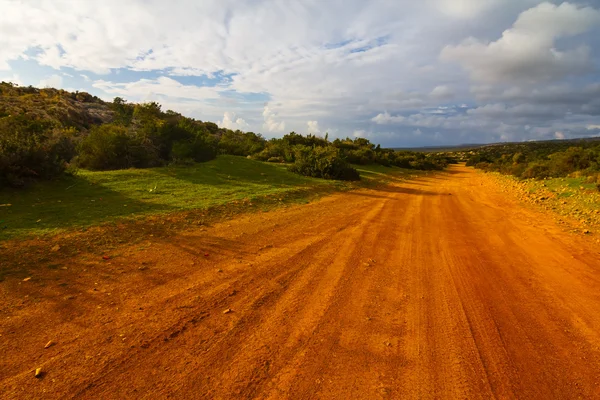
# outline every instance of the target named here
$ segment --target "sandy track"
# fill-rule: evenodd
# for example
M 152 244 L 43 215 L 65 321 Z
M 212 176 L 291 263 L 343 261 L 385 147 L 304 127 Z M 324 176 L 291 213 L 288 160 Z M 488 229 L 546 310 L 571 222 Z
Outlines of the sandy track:
M 600 249 L 584 238 L 565 233 L 534 210 L 525 209 L 499 192 L 491 178 L 463 167 L 453 167 L 447 172 L 374 190 L 338 194 L 313 204 L 244 217 L 166 240 L 150 238 L 148 243 L 123 248 L 119 256 L 108 262 L 90 256 L 73 260 L 67 270 L 40 270 L 29 283 L 10 279 L 0 284 L 0 398 L 100 398 L 333 399 L 522 398 L 541 399 L 600 398 Z M 47 372 L 43 379 L 34 379 L 32 370 L 40 365 Z M 54 340 L 57 344 L 44 350 L 47 341 Z

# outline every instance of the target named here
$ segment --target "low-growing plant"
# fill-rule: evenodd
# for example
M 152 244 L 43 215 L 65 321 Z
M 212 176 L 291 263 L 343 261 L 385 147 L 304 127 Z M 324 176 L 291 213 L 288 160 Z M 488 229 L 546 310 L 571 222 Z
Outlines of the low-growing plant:
M 297 146 L 295 150 L 295 162 L 289 168 L 290 171 L 301 175 L 326 179 L 344 180 L 351 181 L 359 180 L 360 176 L 357 170 L 341 157 L 338 149 L 334 147 L 319 147 Z

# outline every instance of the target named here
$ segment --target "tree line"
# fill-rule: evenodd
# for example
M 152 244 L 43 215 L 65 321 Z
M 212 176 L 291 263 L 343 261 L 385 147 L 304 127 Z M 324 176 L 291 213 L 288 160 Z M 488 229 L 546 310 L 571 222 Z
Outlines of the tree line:
M 352 164 L 377 164 L 427 170 L 444 169 L 452 159 L 446 156 L 384 149 L 364 138 L 331 140 L 310 134 L 305 136 L 292 132 L 280 138 L 267 140 L 261 134 L 221 128 L 214 123 L 189 118 L 171 110 L 163 111 L 161 105 L 155 102 L 138 104 L 130 103 L 117 96 L 112 102 L 105 102 L 98 98 L 82 92 L 73 93 L 62 90 L 24 87 L 2 82 L 0 86 L 0 185 L 18 187 L 39 179 L 52 179 L 74 168 L 101 170 L 156 167 L 168 164 L 187 164 L 211 160 L 220 154 L 244 156 L 267 162 L 288 163 L 291 171 L 308 176 L 330 179 L 355 180 L 361 178 Z
M 557 177 L 584 177 L 590 182 L 600 184 L 600 141 L 596 139 L 575 139 L 577 140 L 535 142 L 492 145 L 473 150 L 465 154 L 467 164 L 486 171 L 495 171 L 516 176 L 523 179 L 541 179 Z

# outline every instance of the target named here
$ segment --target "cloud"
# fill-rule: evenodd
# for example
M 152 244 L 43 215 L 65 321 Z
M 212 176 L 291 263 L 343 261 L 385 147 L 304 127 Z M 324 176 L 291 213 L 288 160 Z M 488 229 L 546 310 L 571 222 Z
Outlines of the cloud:
M 405 121 L 406 119 L 405 117 L 398 115 L 399 116 L 394 116 L 390 115 L 387 111 L 379 114 L 371 119 L 371 120 L 377 124 L 381 125 L 386 124 L 390 124 L 399 123 Z
M 470 72 L 472 79 L 482 82 L 512 82 L 516 81 L 535 82 L 542 80 L 555 80 L 570 75 L 577 75 L 590 72 L 594 69 L 590 57 L 591 51 L 588 46 L 581 45 L 560 51 L 556 45 L 557 39 L 570 37 L 583 33 L 600 24 L 600 11 L 590 7 L 581 7 L 567 2 L 558 6 L 545 2 L 520 14 L 513 26 L 502 33 L 502 37 L 494 42 L 484 42 L 472 37 L 457 46 L 448 45 L 441 51 L 442 60 L 456 61 Z
M 308 133 L 311 133 L 317 135 L 317 134 L 321 133 L 321 131 L 319 127 L 318 121 L 308 121 L 307 123 L 308 129 Z
M 435 87 L 430 94 L 431 97 L 437 100 L 446 100 L 450 99 L 454 97 L 454 93 L 453 91 L 449 86 L 445 85 L 441 85 Z
M 19 78 L 24 85 L 37 85 L 55 75 L 62 76 L 61 87 L 76 87 L 108 100 L 117 95 L 131 101 L 159 101 L 163 106 L 199 119 L 279 136 L 290 130 L 332 132 L 324 127 L 336 127 L 335 137 L 362 135 L 388 146 L 424 145 L 437 138 L 441 142 L 485 142 L 504 139 L 552 138 L 556 131 L 568 137 L 598 133 L 585 127 L 600 125 L 600 31 L 597 1 L 579 0 L 553 4 L 539 0 L 473 0 L 375 1 L 349 0 L 342 2 L 239 0 L 182 0 L 169 4 L 161 0 L 49 1 L 0 0 L 0 76 Z
M 11 74 L 0 75 L 0 82 L 9 82 L 18 85 L 22 85 L 23 83 L 18 74 L 15 73 Z
M 102 90 L 107 93 L 119 95 L 128 95 L 138 99 L 149 99 L 155 96 L 166 96 L 174 98 L 201 100 L 206 100 L 219 98 L 221 89 L 213 87 L 203 87 L 192 85 L 185 85 L 169 77 L 162 76 L 155 79 L 142 79 L 134 82 L 118 83 L 101 80 L 95 81 L 92 86 Z
M 61 88 L 63 82 L 63 78 L 60 76 L 55 74 L 40 80 L 37 86 L 43 88 Z
M 265 104 L 263 111 L 263 115 L 264 121 L 263 128 L 270 132 L 275 132 L 280 133 L 285 130 L 285 121 L 277 121 L 277 113 L 270 108 L 268 104 Z
M 563 132 L 557 131 L 556 131 L 554 135 L 555 139 L 557 139 L 561 140 L 565 139 L 565 134 Z
M 434 3 L 440 11 L 452 17 L 460 19 L 470 19 L 475 17 L 498 3 L 498 0 L 438 0 Z
M 217 125 L 223 128 L 234 130 L 244 130 L 248 128 L 249 124 L 245 120 L 240 117 L 237 117 L 235 113 L 231 112 L 225 112 L 222 120 L 217 122 Z

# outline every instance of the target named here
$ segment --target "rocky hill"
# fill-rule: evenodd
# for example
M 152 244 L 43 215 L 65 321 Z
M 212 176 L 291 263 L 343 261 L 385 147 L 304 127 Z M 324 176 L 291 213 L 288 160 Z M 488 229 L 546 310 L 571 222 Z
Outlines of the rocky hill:
M 15 115 L 27 116 L 37 120 L 50 122 L 57 127 L 72 127 L 78 130 L 86 130 L 95 125 L 111 122 L 114 114 L 108 104 L 97 97 L 85 92 L 70 92 L 60 89 L 49 88 L 41 89 L 30 87 L 22 87 L 6 82 L 0 82 L 0 118 Z

